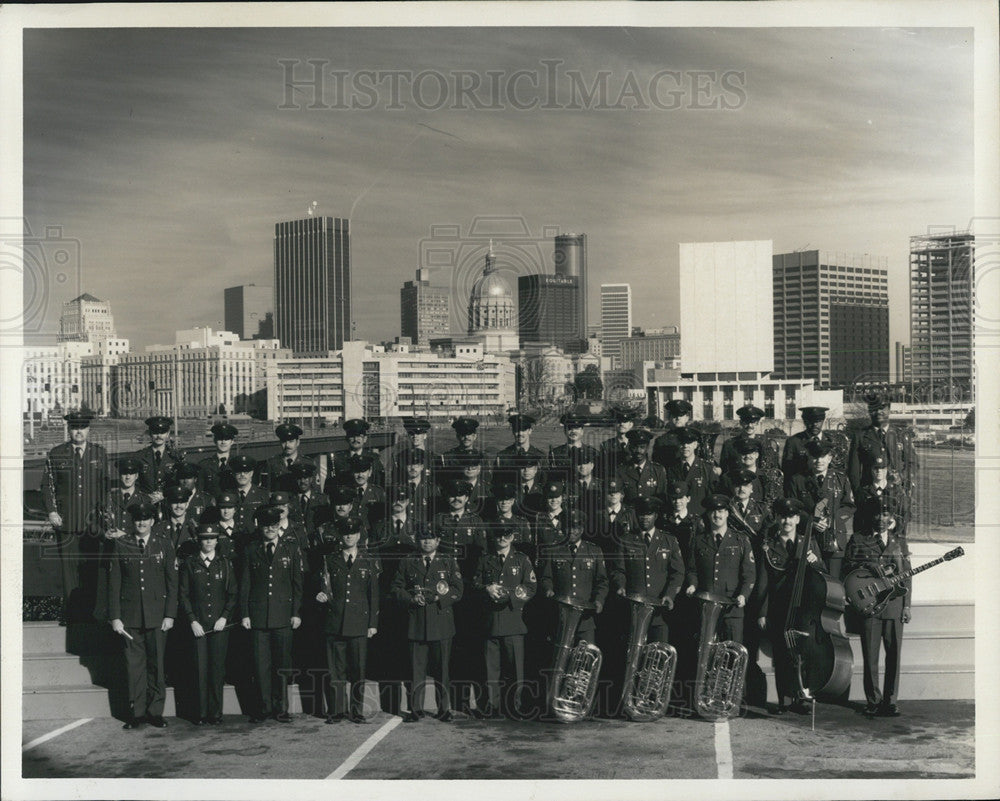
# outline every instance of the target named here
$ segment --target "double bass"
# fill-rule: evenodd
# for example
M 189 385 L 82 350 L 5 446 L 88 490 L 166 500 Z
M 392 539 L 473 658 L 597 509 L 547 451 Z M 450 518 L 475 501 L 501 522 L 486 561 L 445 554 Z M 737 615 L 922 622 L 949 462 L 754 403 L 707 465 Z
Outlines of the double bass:
M 808 569 L 807 555 L 811 544 L 813 521 L 810 517 L 796 547 L 796 572 L 784 628 L 785 645 L 791 658 L 798 701 L 814 703 L 817 697 L 837 698 L 847 694 L 851 681 L 853 654 L 842 624 L 842 618 L 846 603 L 844 588 L 840 582 L 827 574 Z

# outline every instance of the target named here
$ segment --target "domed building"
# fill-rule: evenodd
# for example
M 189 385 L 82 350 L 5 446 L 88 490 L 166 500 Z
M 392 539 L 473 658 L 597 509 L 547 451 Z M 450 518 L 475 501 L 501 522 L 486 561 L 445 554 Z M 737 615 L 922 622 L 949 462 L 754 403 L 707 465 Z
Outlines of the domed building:
M 483 272 L 474 285 L 471 292 L 468 307 L 468 335 L 482 341 L 484 352 L 498 352 L 516 350 L 519 346 L 515 300 L 512 291 L 496 268 L 496 258 L 493 253 L 491 241 L 489 252 L 486 256 Z

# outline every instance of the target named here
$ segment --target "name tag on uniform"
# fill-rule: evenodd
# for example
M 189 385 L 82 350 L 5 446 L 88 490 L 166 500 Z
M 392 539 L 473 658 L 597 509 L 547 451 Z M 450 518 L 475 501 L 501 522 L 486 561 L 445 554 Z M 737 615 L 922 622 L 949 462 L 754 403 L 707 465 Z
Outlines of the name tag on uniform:
M 561 567 L 565 566 L 566 562 L 566 560 L 562 559 L 556 559 L 553 564 L 557 567 Z

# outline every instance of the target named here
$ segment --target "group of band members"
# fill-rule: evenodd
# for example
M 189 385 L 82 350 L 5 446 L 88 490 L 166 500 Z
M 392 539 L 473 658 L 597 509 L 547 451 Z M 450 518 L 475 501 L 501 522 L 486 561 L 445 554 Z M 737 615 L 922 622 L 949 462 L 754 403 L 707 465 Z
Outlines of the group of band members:
M 871 424 L 851 444 L 846 474 L 830 467 L 833 444 L 822 429 L 826 409 L 802 408 L 806 430 L 787 439 L 778 479 L 761 469 L 760 408 L 739 408 L 740 432 L 723 444 L 719 465 L 701 456 L 687 401 L 670 400 L 664 434 L 637 427 L 633 411 L 615 410 L 616 433 L 595 448 L 584 442 L 584 419 L 561 417 L 566 442 L 544 452 L 530 443 L 534 419 L 519 413 L 508 418 L 513 442 L 492 456 L 479 448 L 477 420 L 460 416 L 452 424 L 458 444 L 436 456 L 426 447 L 428 420 L 407 418 L 405 439 L 381 455 L 367 446 L 368 422 L 345 420 L 347 449 L 313 458 L 299 452 L 301 429 L 292 423 L 276 426 L 280 452 L 263 462 L 231 451 L 239 432 L 226 422 L 211 427 L 216 453 L 193 464 L 169 446 L 170 419 L 148 418 L 149 446 L 117 461 L 117 484 L 109 488 L 107 453 L 88 439 L 89 416 L 67 414 L 70 441 L 50 451 L 42 490 L 64 557 L 68 591 L 78 590 L 93 569 L 92 612 L 122 638 L 131 710 L 124 728 L 168 725 L 163 717 L 169 651 L 186 648 L 192 659 L 170 679 L 192 689 L 198 725 L 221 723 L 224 681 L 245 681 L 250 721 L 288 721 L 288 683 L 292 675 L 327 723 L 364 722 L 364 681 L 378 680 L 383 709 L 401 713 L 399 687 L 408 687 L 406 723 L 422 719 L 425 678 L 435 680 L 437 719 L 449 723 L 456 711 L 482 718 L 544 714 L 554 638 L 568 607 L 553 600 L 566 596 L 589 603 L 575 637 L 595 641 L 605 656 L 596 714 L 620 715 L 626 644 L 633 635 L 625 595 L 657 599 L 647 641 L 672 643 L 679 652 L 677 704 L 689 708 L 701 608 L 692 596 L 703 590 L 731 600 L 719 621 L 716 638 L 744 643 L 750 654 L 746 702 L 765 707 L 766 685 L 756 662 L 762 633 L 773 643 L 778 706 L 771 712 L 800 711 L 780 631 L 797 560 L 836 576 L 861 566 L 908 570 L 905 475 L 912 475 L 915 456 L 888 425 L 887 401 L 870 402 Z M 866 714 L 896 715 L 902 624 L 909 621 L 909 594 L 862 625 Z M 808 519 L 814 533 L 808 553 L 795 548 Z M 879 647 L 886 648 L 884 685 L 879 689 Z

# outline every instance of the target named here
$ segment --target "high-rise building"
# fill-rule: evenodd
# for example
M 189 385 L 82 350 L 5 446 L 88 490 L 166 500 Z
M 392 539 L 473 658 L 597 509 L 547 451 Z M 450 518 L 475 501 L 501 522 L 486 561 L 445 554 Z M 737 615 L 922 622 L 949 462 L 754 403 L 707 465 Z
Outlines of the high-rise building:
M 423 345 L 428 344 L 431 338 L 446 336 L 450 333 L 450 288 L 431 285 L 429 270 L 421 268 L 417 270 L 415 280 L 405 282 L 400 291 L 401 336 L 410 338 L 412 344 Z
M 576 277 L 578 282 L 577 290 L 579 314 L 578 331 L 575 337 L 578 340 L 585 340 L 588 335 L 588 289 L 587 266 L 587 235 L 569 233 L 555 236 L 554 259 L 555 275 Z
M 632 334 L 632 318 L 631 289 L 629 284 L 601 284 L 601 339 L 602 355 L 611 358 L 613 368 L 621 368 L 619 342 Z
M 262 324 L 266 326 L 267 315 L 272 312 L 273 296 L 272 287 L 249 284 L 224 289 L 224 321 L 225 329 L 238 335 L 239 339 L 248 340 L 261 334 L 260 328 Z
M 653 362 L 669 362 L 680 356 L 680 334 L 676 332 L 663 334 L 651 334 L 647 332 L 640 336 L 632 336 L 620 340 L 620 360 L 623 369 L 632 370 L 636 364 L 648 361 Z
M 576 351 L 580 349 L 580 322 L 581 316 L 579 282 L 578 276 L 534 274 L 518 277 L 518 322 L 521 347 L 528 343 L 548 343 L 557 347 Z
M 64 304 L 60 320 L 60 330 L 57 342 L 94 342 L 117 338 L 110 303 L 86 293 Z
M 910 357 L 912 368 L 910 381 L 970 394 L 973 390 L 973 327 L 972 323 L 973 273 L 975 238 L 970 232 L 910 237 Z
M 773 255 L 773 300 L 774 376 L 778 378 L 806 378 L 815 380 L 818 387 L 843 386 L 889 381 L 889 322 L 887 261 L 868 256 L 852 257 L 813 250 Z
M 518 327 L 516 311 L 511 290 L 498 270 L 492 247 L 486 256 L 482 275 L 476 280 L 470 293 L 468 309 L 468 334 L 482 343 L 484 351 L 488 353 L 505 352 L 518 349 Z
M 274 246 L 274 303 L 275 333 L 283 348 L 290 348 L 296 353 L 322 353 L 340 349 L 351 336 L 352 313 L 351 296 L 351 256 L 349 219 L 316 216 L 276 224 Z

